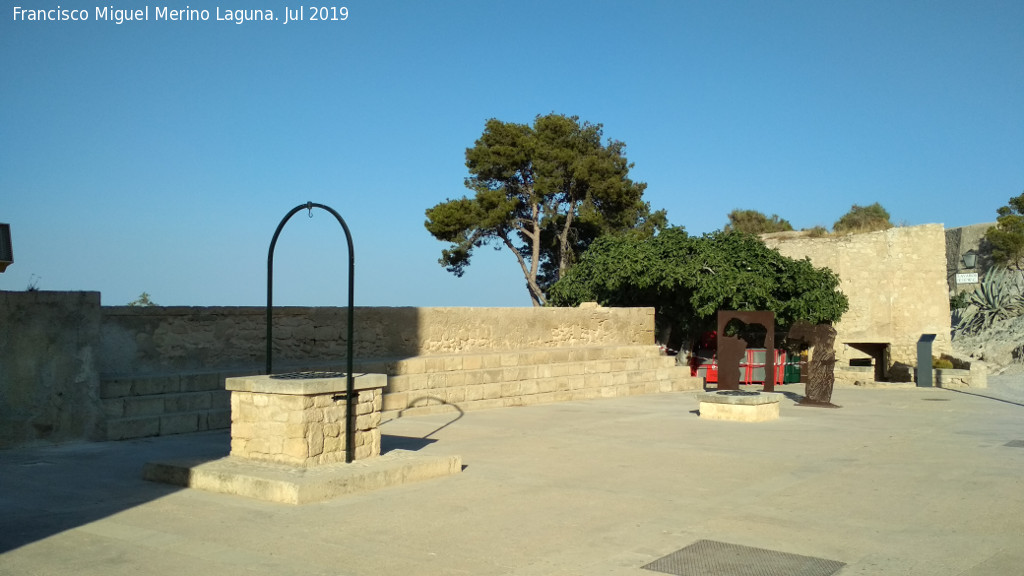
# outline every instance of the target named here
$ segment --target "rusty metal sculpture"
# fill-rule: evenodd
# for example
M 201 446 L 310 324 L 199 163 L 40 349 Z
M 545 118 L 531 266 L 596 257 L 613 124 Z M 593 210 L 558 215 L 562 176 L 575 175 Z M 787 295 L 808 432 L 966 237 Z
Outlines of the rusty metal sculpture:
M 764 346 L 766 350 L 766 365 L 763 391 L 774 392 L 774 313 L 769 311 L 735 311 L 719 310 L 718 315 L 718 336 L 717 353 L 719 369 L 718 390 L 739 390 L 739 377 L 740 361 L 744 356 L 747 345 L 741 338 L 726 336 L 725 331 L 726 327 L 731 320 L 738 320 L 746 324 L 758 324 L 763 326 L 766 330 Z
M 788 337 L 790 341 L 799 341 L 814 348 L 805 379 L 805 396 L 798 404 L 805 406 L 830 407 L 838 407 L 830 402 L 835 380 L 834 373 L 836 358 L 834 346 L 837 331 L 830 324 L 821 324 L 815 325 L 801 321 L 791 327 Z

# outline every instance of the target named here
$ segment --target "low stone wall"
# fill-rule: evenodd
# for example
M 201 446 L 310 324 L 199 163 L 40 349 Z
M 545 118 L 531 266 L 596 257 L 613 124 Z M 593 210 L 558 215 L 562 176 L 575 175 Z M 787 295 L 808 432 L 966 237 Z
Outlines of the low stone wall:
M 224 428 L 230 425 L 229 395 L 224 388 L 225 378 L 261 374 L 265 366 L 265 309 L 261 307 L 100 307 L 99 293 L 0 292 L 0 388 L 1 406 L 0 448 L 40 440 L 51 441 L 120 439 Z M 654 343 L 654 312 L 650 308 L 356 308 L 355 369 L 390 375 L 382 402 L 391 411 L 429 410 L 433 407 L 468 409 L 644 393 L 700 387 L 685 369 L 675 369 L 670 358 L 659 356 Z M 345 369 L 346 308 L 275 308 L 274 313 L 274 370 Z
M 561 348 L 608 345 L 654 345 L 654 311 L 648 308 L 449 308 L 357 307 L 355 311 L 354 357 L 360 359 L 392 359 L 419 356 L 542 348 Z M 263 369 L 266 352 L 266 319 L 263 307 L 107 307 L 103 308 L 102 341 L 99 370 L 107 376 L 247 369 Z M 346 356 L 347 309 L 330 307 L 283 307 L 274 309 L 274 365 L 291 366 L 337 361 Z

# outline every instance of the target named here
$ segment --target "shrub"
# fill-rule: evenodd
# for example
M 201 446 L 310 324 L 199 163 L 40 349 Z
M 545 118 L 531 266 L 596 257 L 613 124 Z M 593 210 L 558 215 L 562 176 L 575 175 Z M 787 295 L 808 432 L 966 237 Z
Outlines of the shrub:
M 932 364 L 932 369 L 951 369 L 954 367 L 952 361 L 946 358 L 937 358 L 933 357 Z
M 890 221 L 890 214 L 877 202 L 869 206 L 853 205 L 850 211 L 834 223 L 833 231 L 837 233 L 862 233 L 889 229 L 893 226 Z
M 1024 297 L 1016 275 L 1002 268 L 992 268 L 986 274 L 976 291 L 968 293 L 966 309 L 962 313 L 957 329 L 968 334 L 980 332 L 1000 320 L 1014 318 L 1024 314 Z

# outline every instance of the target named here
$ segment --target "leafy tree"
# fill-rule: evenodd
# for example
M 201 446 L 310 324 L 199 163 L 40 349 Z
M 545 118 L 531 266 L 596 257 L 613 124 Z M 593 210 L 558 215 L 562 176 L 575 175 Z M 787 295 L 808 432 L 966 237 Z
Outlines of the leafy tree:
M 793 260 L 768 247 L 755 236 L 739 233 L 717 232 L 699 237 L 690 236 L 681 228 L 668 228 L 651 238 L 623 237 L 603 237 L 595 241 L 576 266 L 549 291 L 549 304 L 568 306 L 591 300 L 609 306 L 650 306 L 655 308 L 660 322 L 692 335 L 715 327 L 718 309 L 774 311 L 779 326 L 788 327 L 800 319 L 814 324 L 837 322 L 848 308 L 848 300 L 838 289 L 839 277 L 827 268 L 814 268 L 809 259 Z
M 792 231 L 793 227 L 789 221 L 781 218 L 775 213 L 770 218 L 763 213 L 755 210 L 744 210 L 736 209 L 728 214 L 729 223 L 724 228 L 725 233 L 734 231 L 757 235 L 765 233 Z
M 986 231 L 985 237 L 992 249 L 991 255 L 994 264 L 1017 270 L 1024 269 L 1024 192 L 1022 194 L 1009 200 L 1009 204 L 998 209 L 997 225 Z
M 155 302 L 151 301 L 150 296 L 147 292 L 142 292 L 136 300 L 129 303 L 128 306 L 135 307 L 142 307 L 159 306 Z
M 890 220 L 890 214 L 877 202 L 869 206 L 852 205 L 852 209 L 833 224 L 833 231 L 837 233 L 862 233 L 889 229 L 893 226 Z
M 566 272 L 589 245 L 602 234 L 631 234 L 648 237 L 666 224 L 665 211 L 652 212 L 642 197 L 646 184 L 631 181 L 627 175 L 633 165 L 626 160 L 623 142 L 610 140 L 602 144 L 602 125 L 579 121 L 579 117 L 551 114 L 536 117 L 532 126 L 489 119 L 481 137 L 466 152 L 466 163 L 470 176 L 464 182 L 474 195 L 442 202 L 427 210 L 425 227 L 437 239 L 451 243 L 438 262 L 459 277 L 470 263 L 473 250 L 487 244 L 508 248 L 515 256 L 523 272 L 534 306 L 546 303 L 545 290 Z

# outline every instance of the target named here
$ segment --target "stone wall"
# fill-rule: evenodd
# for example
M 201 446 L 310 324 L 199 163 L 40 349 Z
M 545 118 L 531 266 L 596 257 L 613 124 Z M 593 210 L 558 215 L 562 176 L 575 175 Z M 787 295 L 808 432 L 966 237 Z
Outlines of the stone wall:
M 265 369 L 265 308 L 254 307 L 101 307 L 99 293 L 0 292 L 0 448 L 40 441 L 119 439 L 181 433 L 227 427 L 230 423 L 229 395 L 223 387 L 227 377 L 261 374 Z M 654 342 L 654 312 L 648 308 L 356 308 L 355 369 L 388 374 L 393 378 L 382 399 L 388 410 L 423 410 L 455 404 L 468 409 L 682 389 L 692 385 L 686 371 L 671 369 L 671 358 L 659 357 Z M 346 308 L 277 308 L 274 312 L 275 372 L 306 369 L 345 369 Z M 551 356 L 544 350 L 565 352 Z
M 951 353 L 950 332 L 950 314 L 946 276 L 945 231 L 940 223 L 898 228 L 871 233 L 813 238 L 791 233 L 767 235 L 764 242 L 792 259 L 808 257 L 817 267 L 828 267 L 838 274 L 841 280 L 840 288 L 849 298 L 850 308 L 837 326 L 837 360 L 841 365 L 853 359 L 869 357 L 863 350 L 874 344 L 888 344 L 890 353 L 889 369 L 894 363 L 916 365 L 917 343 L 922 334 L 937 334 L 933 347 L 933 354 Z
M 100 439 L 103 435 L 99 384 L 98 361 L 101 318 L 100 294 L 96 292 L 0 292 L 0 448 L 37 441 L 60 442 L 79 439 Z
M 417 356 L 540 348 L 606 345 L 654 345 L 653 308 L 466 308 L 356 307 L 354 357 L 360 359 L 391 359 Z M 101 370 L 106 376 L 248 369 L 262 369 L 266 352 L 265 308 L 259 307 L 105 307 L 103 311 Z M 346 354 L 347 309 L 286 307 L 274 309 L 274 365 L 295 366 L 342 360 Z
M 975 283 L 961 284 L 956 284 L 956 273 L 976 272 L 981 278 L 992 265 L 991 246 L 983 238 L 988 229 L 997 224 L 993 222 L 948 229 L 945 231 L 946 249 L 947 282 L 950 296 L 961 292 L 974 290 L 979 285 Z M 966 269 L 962 259 L 964 254 L 973 249 L 977 255 L 976 266 L 972 269 Z

